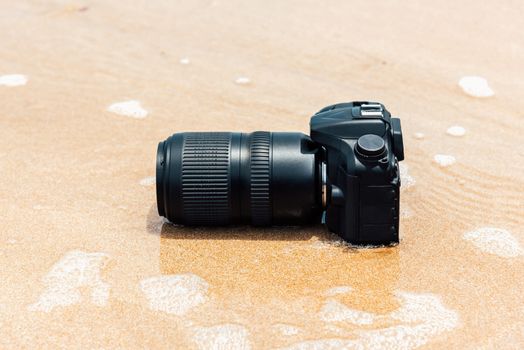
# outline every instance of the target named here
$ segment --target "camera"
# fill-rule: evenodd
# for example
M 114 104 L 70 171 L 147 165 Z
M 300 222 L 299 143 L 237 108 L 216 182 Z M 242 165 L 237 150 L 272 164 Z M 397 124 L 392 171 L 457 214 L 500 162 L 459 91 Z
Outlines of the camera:
M 398 162 L 404 159 L 403 143 L 400 119 L 393 117 L 381 103 L 359 101 L 332 105 L 324 108 L 310 118 L 310 136 L 296 132 L 276 132 L 258 131 L 250 133 L 230 132 L 190 132 L 176 133 L 158 145 L 156 164 L 156 187 L 158 212 L 174 224 L 197 226 L 248 224 L 259 226 L 312 224 L 324 222 L 329 230 L 353 245 L 389 245 L 399 242 L 399 203 L 400 175 Z

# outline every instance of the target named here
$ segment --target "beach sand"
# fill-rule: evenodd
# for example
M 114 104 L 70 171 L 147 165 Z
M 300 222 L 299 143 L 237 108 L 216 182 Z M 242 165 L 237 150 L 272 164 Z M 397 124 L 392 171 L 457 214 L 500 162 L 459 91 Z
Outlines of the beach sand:
M 440 1 L 428 2 L 310 1 L 269 2 L 265 1 L 25 1 L 2 1 L 0 60 L 0 330 L 0 348 L 56 348 L 327 349 L 352 348 L 511 349 L 524 347 L 524 145 L 524 68 L 523 3 L 518 1 Z M 248 227 L 201 229 L 169 226 L 156 213 L 154 177 L 156 144 L 176 131 L 308 131 L 309 117 L 327 104 L 361 99 L 381 101 L 402 120 L 406 158 L 403 164 L 401 243 L 394 248 L 354 249 L 321 227 L 255 229 Z

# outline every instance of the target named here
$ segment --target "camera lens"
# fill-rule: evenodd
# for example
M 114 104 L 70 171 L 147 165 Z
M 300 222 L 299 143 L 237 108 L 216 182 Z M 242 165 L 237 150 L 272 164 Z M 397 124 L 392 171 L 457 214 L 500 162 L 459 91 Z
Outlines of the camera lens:
M 156 171 L 157 206 L 159 214 L 176 224 L 191 225 L 221 225 L 247 223 L 260 226 L 284 224 L 291 225 L 320 221 L 322 205 L 321 150 L 307 135 L 301 133 L 259 132 L 249 133 L 215 132 L 199 132 L 177 133 L 158 145 Z

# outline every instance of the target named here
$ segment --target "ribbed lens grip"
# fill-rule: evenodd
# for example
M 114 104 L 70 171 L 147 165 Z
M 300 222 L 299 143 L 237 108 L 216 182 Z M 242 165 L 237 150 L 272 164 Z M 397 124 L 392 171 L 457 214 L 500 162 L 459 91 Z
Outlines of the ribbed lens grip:
M 271 178 L 270 156 L 271 134 L 268 132 L 254 132 L 252 135 L 250 149 L 251 156 L 250 171 L 251 215 L 251 220 L 253 225 L 270 225 L 272 214 L 270 184 Z
M 229 223 L 230 209 L 230 193 L 229 158 L 232 134 L 228 133 L 185 133 L 182 152 L 182 169 L 181 174 L 182 192 L 181 190 L 183 213 L 187 224 L 198 225 L 221 225 Z

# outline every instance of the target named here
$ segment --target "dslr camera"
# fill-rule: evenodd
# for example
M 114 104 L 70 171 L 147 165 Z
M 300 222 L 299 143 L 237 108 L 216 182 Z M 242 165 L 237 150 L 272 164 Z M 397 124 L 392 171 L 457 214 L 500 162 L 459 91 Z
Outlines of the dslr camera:
M 392 117 L 383 104 L 359 101 L 329 105 L 313 115 L 310 121 L 310 136 L 296 132 L 276 132 L 258 131 L 250 133 L 230 132 L 186 132 L 174 134 L 158 145 L 156 165 L 156 188 L 158 213 L 173 223 L 192 226 L 247 224 L 261 226 L 325 223 L 328 229 L 353 245 L 391 245 L 399 242 L 399 203 L 400 175 L 398 162 L 404 159 L 403 143 L 400 119 Z

